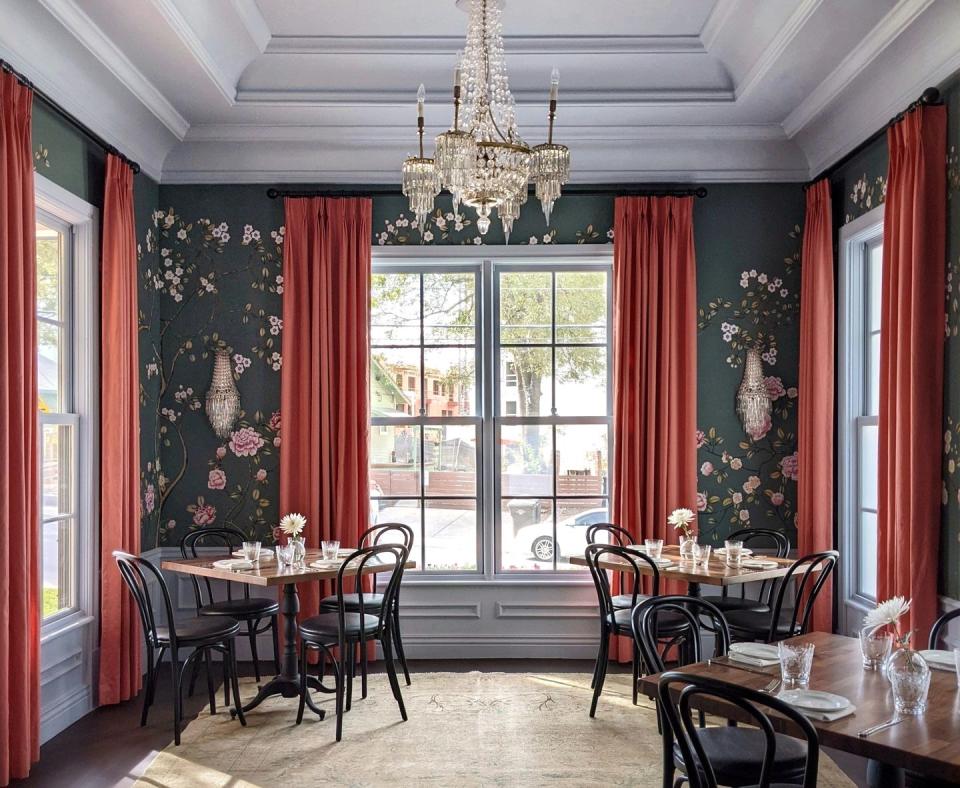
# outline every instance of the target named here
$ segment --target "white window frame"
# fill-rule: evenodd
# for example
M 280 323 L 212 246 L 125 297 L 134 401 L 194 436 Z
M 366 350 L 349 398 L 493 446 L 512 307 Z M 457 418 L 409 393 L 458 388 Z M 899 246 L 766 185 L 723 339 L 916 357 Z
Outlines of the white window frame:
M 77 471 L 76 509 L 76 544 L 74 548 L 74 606 L 41 621 L 40 638 L 43 669 L 58 661 L 57 641 L 80 628 L 86 628 L 90 637 L 88 647 L 93 653 L 98 607 L 98 582 L 100 561 L 99 496 L 100 485 L 99 462 L 99 275 L 98 238 L 99 216 L 95 207 L 39 174 L 34 174 L 35 199 L 38 220 L 50 216 L 69 229 L 65 234 L 72 269 L 64 296 L 68 299 L 68 340 L 72 353 L 69 379 L 71 384 L 71 414 L 43 414 L 41 421 L 45 423 L 70 423 L 75 425 L 75 443 L 73 448 Z
M 494 362 L 495 348 L 492 337 L 479 338 L 484 326 L 491 326 L 497 321 L 486 313 L 492 308 L 492 265 L 508 262 L 517 265 L 545 266 L 582 268 L 586 264 L 611 267 L 613 259 L 613 245 L 556 245 L 547 246 L 444 246 L 375 246 L 372 250 L 372 268 L 397 270 L 405 264 L 414 269 L 426 266 L 453 270 L 467 262 L 483 264 L 482 291 L 477 294 L 479 305 L 478 345 L 483 369 L 482 386 L 490 391 L 478 389 L 478 408 L 482 408 L 484 402 L 495 402 L 498 383 Z M 593 587 L 592 581 L 587 572 L 569 571 L 498 572 L 499 544 L 495 493 L 498 454 L 493 430 L 484 426 L 482 453 L 488 460 L 482 462 L 480 477 L 483 516 L 478 533 L 482 571 L 450 573 L 430 572 L 406 573 L 404 580 L 405 585 L 470 587 L 475 586 Z M 480 413 L 483 423 L 492 423 L 494 414 Z M 613 452 L 608 453 L 608 467 L 612 467 Z M 612 497 L 612 475 L 607 497 Z M 607 340 L 612 350 L 612 336 Z M 612 315 L 612 302 L 608 307 Z
M 838 569 L 841 596 L 840 625 L 842 632 L 853 635 L 858 631 L 864 614 L 875 606 L 876 600 L 860 592 L 859 561 L 859 515 L 860 511 L 858 426 L 866 421 L 876 422 L 876 417 L 863 417 L 864 405 L 868 394 L 864 385 L 864 372 L 869 350 L 865 320 L 865 299 L 870 248 L 883 238 L 884 205 L 880 205 L 842 227 L 839 235 L 838 374 L 838 406 L 837 411 L 839 548 L 841 557 Z

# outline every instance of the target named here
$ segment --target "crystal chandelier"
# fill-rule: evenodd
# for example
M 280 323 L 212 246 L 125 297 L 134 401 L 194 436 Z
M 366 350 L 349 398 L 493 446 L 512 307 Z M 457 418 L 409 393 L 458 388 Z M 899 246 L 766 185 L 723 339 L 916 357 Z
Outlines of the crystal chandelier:
M 421 226 L 433 207 L 435 198 L 443 187 L 451 193 L 455 212 L 463 203 L 477 211 L 477 228 L 482 236 L 489 229 L 491 212 L 496 208 L 508 243 L 513 224 L 528 196 L 528 184 L 532 181 L 547 222 L 563 185 L 569 180 L 570 156 L 568 147 L 552 142 L 559 81 L 558 69 L 554 68 L 551 75 L 548 142 L 529 147 L 519 134 L 515 113 L 515 102 L 509 88 L 505 64 L 500 16 L 505 0 L 457 0 L 458 7 L 470 6 L 465 52 L 458 59 L 454 80 L 454 112 L 452 128 L 435 138 L 435 158 L 425 158 L 423 148 L 425 92 L 422 84 L 417 96 L 418 113 L 419 155 L 405 159 L 402 170 L 402 190 Z

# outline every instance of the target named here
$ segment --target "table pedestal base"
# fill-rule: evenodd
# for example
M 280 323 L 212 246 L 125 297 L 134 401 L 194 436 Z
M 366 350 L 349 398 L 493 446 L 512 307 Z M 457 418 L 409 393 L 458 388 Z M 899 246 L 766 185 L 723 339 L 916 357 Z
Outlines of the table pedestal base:
M 867 760 L 867 785 L 871 788 L 904 788 L 905 784 L 905 771 L 901 768 L 893 766 L 871 759 Z

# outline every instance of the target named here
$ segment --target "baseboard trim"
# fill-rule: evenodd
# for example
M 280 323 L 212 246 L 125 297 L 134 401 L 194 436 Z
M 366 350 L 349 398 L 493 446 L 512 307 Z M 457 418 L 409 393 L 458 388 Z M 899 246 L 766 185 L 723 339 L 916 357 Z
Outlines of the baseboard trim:
M 94 708 L 92 687 L 84 686 L 64 698 L 57 700 L 55 707 L 41 714 L 40 727 L 40 742 L 43 744 L 91 712 Z

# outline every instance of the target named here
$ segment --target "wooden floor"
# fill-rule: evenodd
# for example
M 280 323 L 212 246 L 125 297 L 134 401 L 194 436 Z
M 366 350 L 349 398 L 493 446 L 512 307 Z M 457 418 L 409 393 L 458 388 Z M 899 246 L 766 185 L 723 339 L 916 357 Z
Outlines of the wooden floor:
M 158 686 L 157 696 L 147 727 L 139 727 L 140 704 L 137 700 L 116 706 L 97 709 L 44 745 L 39 763 L 35 765 L 29 778 L 11 783 L 17 788 L 32 786 L 47 788 L 102 788 L 131 785 L 139 777 L 155 755 L 172 741 L 172 709 L 169 677 L 164 673 Z M 576 660 L 510 660 L 410 661 L 411 672 L 463 672 L 475 670 L 510 672 L 593 672 L 593 662 Z M 865 786 L 865 763 L 862 759 L 830 751 L 830 755 L 859 786 Z M 202 689 L 185 702 L 185 723 L 194 718 L 206 703 L 206 694 Z M 253 675 L 248 666 L 240 666 L 243 675 Z M 611 666 L 611 670 L 629 670 L 628 666 Z M 383 669 L 375 663 L 370 670 L 377 671 Z

